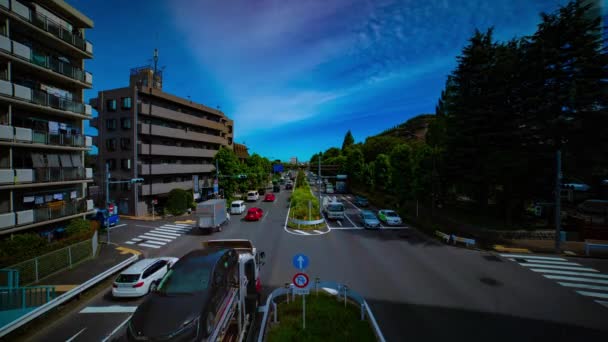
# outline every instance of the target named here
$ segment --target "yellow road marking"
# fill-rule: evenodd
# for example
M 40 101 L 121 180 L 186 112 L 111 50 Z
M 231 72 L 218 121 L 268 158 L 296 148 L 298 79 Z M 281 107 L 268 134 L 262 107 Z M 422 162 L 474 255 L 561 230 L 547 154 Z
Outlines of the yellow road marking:
M 529 249 L 523 248 L 515 248 L 505 247 L 501 245 L 494 245 L 494 250 L 498 251 L 499 252 L 518 253 L 532 253 Z
M 195 221 L 193 220 L 184 220 L 180 221 L 176 221 L 173 223 L 180 224 L 188 224 L 195 223 Z
M 59 292 L 67 292 L 78 286 L 79 285 L 52 285 L 54 286 L 56 291 Z
M 120 254 L 130 254 L 139 255 L 143 254 L 139 251 L 134 249 L 132 249 L 125 247 L 117 247 L 116 250 L 120 251 Z

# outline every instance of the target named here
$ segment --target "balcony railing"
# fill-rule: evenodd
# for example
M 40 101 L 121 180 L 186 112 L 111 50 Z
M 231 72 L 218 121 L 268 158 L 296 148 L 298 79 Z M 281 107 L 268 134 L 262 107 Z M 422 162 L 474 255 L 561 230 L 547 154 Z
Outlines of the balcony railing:
M 90 105 L 78 102 L 65 98 L 56 96 L 40 90 L 30 88 L 1 79 L 0 80 L 0 94 L 39 105 L 61 110 L 68 111 L 83 115 L 92 116 L 92 109 Z
M 32 209 L 34 213 L 33 218 L 34 223 L 47 221 L 67 216 L 75 215 L 81 213 L 83 213 L 87 211 L 86 201 L 82 200 L 78 200 L 70 202 L 66 202 L 60 205 L 49 205 L 48 207 Z
M 15 13 L 39 28 L 51 34 L 77 48 L 90 54 L 93 54 L 93 45 L 88 41 L 79 36 L 72 33 L 71 30 L 55 22 L 46 16 L 40 13 L 32 12 L 32 10 L 18 1 L 14 0 L 9 1 L 5 0 L 0 1 L 0 6 Z
M 215 167 L 211 164 L 152 164 L 150 169 L 150 164 L 141 164 L 140 166 L 139 173 L 142 175 L 149 175 L 151 170 L 152 175 L 170 174 L 191 173 L 206 173 L 214 171 Z
M 85 83 L 92 84 L 92 74 L 70 64 L 51 56 L 48 56 L 16 41 L 11 40 L 7 37 L 3 35 L 0 35 L 0 48 L 8 53 L 34 64 L 51 70 L 55 72 L 79 81 Z
M 35 143 L 39 143 L 49 145 L 63 146 L 70 147 L 88 147 L 87 142 L 86 136 L 82 135 L 53 134 L 47 132 L 41 131 L 33 131 L 32 142 Z
M 213 158 L 217 152 L 217 150 L 206 149 L 190 147 L 184 147 L 161 145 L 152 145 L 152 155 L 176 156 L 187 157 L 194 157 Z M 138 144 L 139 148 L 139 154 L 146 155 L 150 153 L 150 145 L 146 144 Z
M 59 182 L 68 181 L 87 180 L 87 173 L 85 168 L 79 167 L 70 168 L 62 167 L 43 167 L 34 169 L 34 176 L 33 183 Z

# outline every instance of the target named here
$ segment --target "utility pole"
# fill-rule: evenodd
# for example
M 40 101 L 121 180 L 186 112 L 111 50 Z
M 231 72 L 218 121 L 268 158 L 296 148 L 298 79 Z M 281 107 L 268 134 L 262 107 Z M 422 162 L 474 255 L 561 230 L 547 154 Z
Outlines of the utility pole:
M 106 200 L 106 210 L 110 210 L 109 209 L 109 197 L 110 199 L 109 192 L 110 176 L 109 169 L 109 165 L 106 161 L 105 167 L 106 173 L 106 180 L 105 184 L 106 188 L 105 190 Z M 108 211 L 105 220 L 105 224 L 107 232 L 107 242 L 109 245 L 110 241 L 110 236 L 109 217 L 110 213 Z
M 322 183 L 321 170 L 321 159 L 322 153 L 320 150 L 318 157 L 318 178 Z M 319 210 L 321 211 L 322 206 L 321 193 L 321 189 L 317 181 L 317 187 L 319 195 Z
M 138 108 L 137 104 L 138 99 L 139 85 L 136 83 L 135 87 L 134 98 L 132 105 L 134 108 L 134 122 L 132 128 L 134 132 L 133 137 L 133 146 L 135 146 L 134 150 L 133 161 L 133 178 L 138 178 L 138 143 Z M 138 204 L 139 200 L 139 196 L 138 191 L 139 188 L 136 183 L 134 191 L 134 212 L 136 217 L 139 216 Z
M 562 179 L 561 160 L 561 148 L 558 141 L 558 147 L 556 153 L 556 175 L 555 198 L 555 249 L 556 253 L 560 253 L 561 231 L 561 183 Z
M 149 136 L 152 136 L 152 121 L 151 123 L 152 115 L 152 89 L 155 83 L 155 76 L 157 72 L 158 53 L 158 49 L 155 48 L 154 53 L 154 68 L 152 76 L 151 84 L 148 84 L 149 88 L 149 113 L 150 123 L 148 124 L 149 130 Z M 150 140 L 149 148 L 148 161 L 148 165 L 149 171 L 148 176 L 150 177 L 149 190 L 149 194 L 151 195 L 153 194 L 152 187 L 152 177 L 151 179 L 152 173 L 152 141 Z M 151 196 L 151 201 L 153 200 Z
M 213 194 L 217 197 L 219 197 L 219 165 L 217 157 L 216 159 L 216 177 L 215 182 L 217 182 L 217 193 Z M 214 185 L 214 193 L 215 191 L 215 183 Z

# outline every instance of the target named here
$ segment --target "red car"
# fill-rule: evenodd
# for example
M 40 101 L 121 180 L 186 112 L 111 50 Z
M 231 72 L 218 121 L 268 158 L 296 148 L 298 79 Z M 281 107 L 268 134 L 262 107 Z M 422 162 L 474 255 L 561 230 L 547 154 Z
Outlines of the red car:
M 272 202 L 275 201 L 276 198 L 274 194 L 273 193 L 269 193 L 265 195 L 264 201 L 268 202 Z
M 254 207 L 249 209 L 248 209 L 247 213 L 245 217 L 245 220 L 250 221 L 256 221 L 260 220 L 263 216 L 263 210 L 260 208 Z

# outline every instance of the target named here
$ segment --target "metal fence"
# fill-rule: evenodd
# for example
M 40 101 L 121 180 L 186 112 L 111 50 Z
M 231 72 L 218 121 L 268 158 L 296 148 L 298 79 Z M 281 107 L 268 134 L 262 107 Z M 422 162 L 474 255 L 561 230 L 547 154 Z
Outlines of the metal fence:
M 19 271 L 21 286 L 25 286 L 40 281 L 40 280 L 58 272 L 72 267 L 76 264 L 92 257 L 93 253 L 92 241 L 89 239 L 35 258 L 9 267 L 7 268 Z

